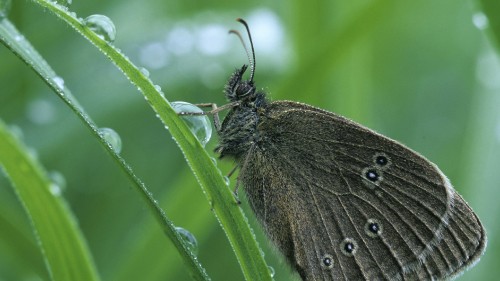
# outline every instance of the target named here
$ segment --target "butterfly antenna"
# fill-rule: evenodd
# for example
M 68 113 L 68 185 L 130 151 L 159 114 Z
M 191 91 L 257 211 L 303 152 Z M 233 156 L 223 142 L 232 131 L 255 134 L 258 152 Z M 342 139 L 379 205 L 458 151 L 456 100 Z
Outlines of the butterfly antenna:
M 245 50 L 249 61 L 251 65 L 253 65 L 251 60 L 251 56 L 250 55 L 247 47 L 240 33 L 236 30 L 229 30 L 229 33 L 232 34 L 236 35 L 239 39 Z
M 230 30 L 229 33 L 232 33 L 236 35 L 240 40 L 246 52 L 250 65 L 251 70 L 250 81 L 253 82 L 254 75 L 255 71 L 255 54 L 254 47 L 250 31 L 247 22 L 240 18 L 235 19 L 244 25 L 246 29 L 248 36 L 250 44 L 251 50 L 251 56 L 249 50 L 246 45 L 241 35 L 238 31 L 234 30 Z

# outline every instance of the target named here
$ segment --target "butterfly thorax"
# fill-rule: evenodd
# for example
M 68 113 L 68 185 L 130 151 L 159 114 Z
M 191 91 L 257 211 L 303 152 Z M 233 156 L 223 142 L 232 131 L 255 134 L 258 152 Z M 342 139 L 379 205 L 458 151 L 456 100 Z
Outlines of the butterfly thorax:
M 231 156 L 237 159 L 241 159 L 244 154 L 249 151 L 252 146 L 259 142 L 260 137 L 257 128 L 261 116 L 265 115 L 265 111 L 267 106 L 267 101 L 265 97 L 265 93 L 256 90 L 253 80 L 242 80 L 242 76 L 247 68 L 246 64 L 240 69 L 235 71 L 228 81 L 224 91 L 226 96 L 229 101 L 237 103 L 230 111 L 224 119 L 218 132 L 220 139 L 219 145 L 214 150 L 219 153 L 221 157 L 227 156 Z

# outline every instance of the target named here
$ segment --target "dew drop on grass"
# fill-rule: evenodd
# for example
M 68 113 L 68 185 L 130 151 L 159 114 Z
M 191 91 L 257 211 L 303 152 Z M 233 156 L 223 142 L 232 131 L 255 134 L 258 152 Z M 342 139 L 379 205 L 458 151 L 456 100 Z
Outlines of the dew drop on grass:
M 213 157 L 210 157 L 211 161 L 215 164 L 213 165 L 217 165 L 217 159 Z
M 53 171 L 49 173 L 49 177 L 53 184 L 57 185 L 63 192 L 66 188 L 66 180 L 64 176 L 61 172 L 55 171 Z
M 63 90 L 64 89 L 64 85 L 65 83 L 63 79 L 64 78 L 58 77 L 60 76 L 56 76 L 52 78 L 53 82 L 55 83 L 59 90 Z
M 149 77 L 150 73 L 149 72 L 146 68 L 142 67 L 139 68 L 139 69 L 142 74 L 146 77 Z
M 207 144 L 211 137 L 212 133 L 212 127 L 209 118 L 205 115 L 182 115 L 182 119 L 185 121 L 189 128 L 192 132 L 197 138 L 204 147 Z M 177 102 L 172 102 L 171 105 L 177 113 L 182 112 L 203 112 L 200 108 L 192 104 L 185 102 L 179 101 Z
M 192 252 L 196 255 L 198 254 L 198 243 L 195 237 L 192 233 L 185 229 L 181 227 L 175 227 L 176 230 L 183 240 L 187 245 Z
M 274 277 L 275 275 L 275 271 L 273 267 L 269 266 L 268 267 L 268 268 L 270 272 L 271 277 Z
M 62 190 L 61 187 L 54 183 L 50 183 L 49 186 L 49 191 L 50 191 L 52 195 L 56 196 L 60 196 L 62 194 Z
M 11 0 L 0 0 L 0 21 L 1 21 L 5 18 L 6 18 L 10 10 L 11 4 Z
M 99 134 L 108 142 L 116 153 L 120 153 L 122 148 L 122 142 L 120 137 L 118 133 L 112 129 L 108 128 L 100 128 L 99 130 Z
M 96 14 L 97 15 L 92 15 L 88 17 L 84 20 L 84 24 L 91 30 L 104 40 L 112 43 L 115 39 L 116 33 L 116 29 L 112 21 L 107 16 Z

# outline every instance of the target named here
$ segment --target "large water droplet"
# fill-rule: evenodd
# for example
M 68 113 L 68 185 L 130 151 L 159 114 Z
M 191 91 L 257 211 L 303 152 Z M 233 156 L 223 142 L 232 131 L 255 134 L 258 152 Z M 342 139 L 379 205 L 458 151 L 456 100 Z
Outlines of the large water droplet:
M 11 4 L 11 0 L 0 0 L 0 21 L 4 19 L 8 14 L 10 10 Z
M 187 245 L 194 254 L 197 255 L 198 253 L 198 245 L 197 241 L 195 237 L 192 233 L 185 229 L 181 227 L 175 227 L 176 230 Z
M 104 40 L 109 42 L 113 42 L 115 38 L 116 34 L 116 29 L 112 21 L 107 16 L 96 14 L 97 15 L 92 15 L 88 17 L 84 20 L 84 24 L 91 30 Z
M 99 130 L 99 134 L 108 142 L 116 153 L 120 153 L 122 148 L 122 144 L 121 139 L 118 133 L 112 129 L 108 128 L 100 128 Z
M 209 118 L 205 115 L 196 115 L 191 116 L 187 115 L 183 115 L 182 117 L 190 129 L 204 147 L 210 139 L 212 134 L 212 129 Z M 177 113 L 182 112 L 204 112 L 200 108 L 192 104 L 185 102 L 180 101 L 178 102 L 172 102 L 171 105 Z

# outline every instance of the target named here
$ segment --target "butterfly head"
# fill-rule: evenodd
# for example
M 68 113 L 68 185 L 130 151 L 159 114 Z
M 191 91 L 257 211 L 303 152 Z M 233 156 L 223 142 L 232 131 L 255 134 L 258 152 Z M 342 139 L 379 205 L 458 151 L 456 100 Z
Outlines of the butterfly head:
M 228 83 L 227 83 L 224 91 L 227 99 L 232 102 L 237 101 L 242 101 L 248 99 L 252 99 L 256 92 L 256 88 L 254 84 L 253 77 L 247 80 L 243 80 L 243 75 L 249 66 L 243 65 L 240 69 L 236 70 L 229 79 Z

